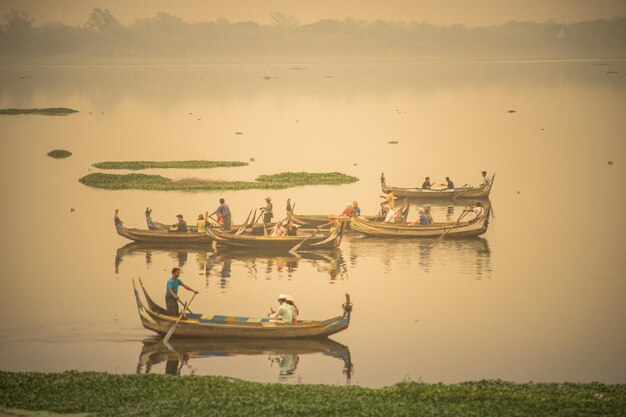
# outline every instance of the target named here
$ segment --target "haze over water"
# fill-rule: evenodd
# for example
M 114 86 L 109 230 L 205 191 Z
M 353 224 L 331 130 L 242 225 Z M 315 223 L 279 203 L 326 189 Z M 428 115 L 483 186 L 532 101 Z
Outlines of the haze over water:
M 294 295 L 303 319 L 324 319 L 340 313 L 344 293 L 349 292 L 355 305 L 350 328 L 332 338 L 349 349 L 354 371 L 350 383 L 382 387 L 408 378 L 428 382 L 451 382 L 492 378 L 515 381 L 626 382 L 624 317 L 626 227 L 621 220 L 625 209 L 626 66 L 624 61 L 297 65 L 221 66 L 4 66 L 0 68 L 0 108 L 71 107 L 81 112 L 67 117 L 0 116 L 0 183 L 6 197 L 0 209 L 6 236 L 0 254 L 5 271 L 0 331 L 0 370 L 57 371 L 71 369 L 134 373 L 148 332 L 140 326 L 130 280 L 140 275 L 155 300 L 162 304 L 165 282 L 173 266 L 182 266 L 184 282 L 200 291 L 192 310 L 218 314 L 264 316 L 280 292 Z M 151 206 L 155 220 L 171 222 L 181 212 L 190 221 L 225 197 L 238 224 L 270 194 L 280 216 L 289 197 L 299 213 L 339 213 L 347 201 L 357 199 L 365 215 L 376 213 L 380 199 L 379 174 L 384 171 L 389 185 L 414 186 L 427 175 L 439 182 L 449 175 L 457 185 L 478 184 L 482 170 L 497 174 L 491 197 L 494 215 L 486 235 L 477 240 L 401 241 L 346 237 L 338 252 L 316 257 L 229 257 L 196 249 L 168 250 L 133 247 L 115 233 L 112 219 L 116 207 L 127 226 L 145 228 L 144 209 Z M 208 170 L 146 170 L 172 178 L 195 177 L 253 180 L 257 175 L 291 171 L 339 171 L 361 178 L 356 184 L 278 190 L 201 193 L 95 190 L 77 183 L 94 162 L 109 160 L 256 160 L 246 167 Z M 297 366 L 282 376 L 271 352 L 260 348 L 250 355 L 191 357 L 180 373 L 227 375 L 251 380 L 346 384 L 342 360 L 296 346 Z M 455 220 L 463 207 L 432 206 L 435 220 Z M 70 159 L 54 160 L 45 155 L 54 148 L 73 151 Z M 152 367 L 151 372 L 166 372 L 164 362 Z

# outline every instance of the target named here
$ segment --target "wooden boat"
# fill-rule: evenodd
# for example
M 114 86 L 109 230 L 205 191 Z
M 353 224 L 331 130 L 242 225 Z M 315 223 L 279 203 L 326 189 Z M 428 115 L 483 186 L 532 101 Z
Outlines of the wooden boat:
M 154 221 L 151 216 L 153 210 L 148 207 L 145 212 L 146 221 L 148 229 L 151 230 L 168 231 L 173 224 L 168 224 L 160 222 Z M 192 225 L 188 224 L 188 230 L 191 232 L 197 232 L 197 228 L 195 224 Z M 233 232 L 241 228 L 244 225 L 231 225 L 231 231 Z M 246 227 L 249 219 L 249 215 L 245 222 Z
M 351 226 L 354 231 L 361 233 L 367 236 L 386 237 L 430 238 L 437 238 L 445 234 L 445 238 L 472 237 L 476 237 L 482 235 L 487 231 L 490 212 L 490 208 L 486 207 L 483 215 L 476 219 L 468 221 L 446 222 L 438 222 L 428 225 L 419 225 L 411 226 L 410 223 L 376 223 L 368 221 L 364 219 L 356 218 L 351 218 Z
M 488 198 L 494 182 L 495 176 L 495 172 L 492 176 L 489 185 L 476 187 L 462 187 L 451 189 L 433 189 L 411 188 L 404 188 L 387 186 L 385 181 L 384 172 L 381 176 L 381 186 L 383 193 L 387 194 L 391 192 L 397 197 L 404 197 L 414 199 L 475 199 Z
M 230 235 L 214 230 L 207 230 L 206 234 L 216 241 L 218 248 L 222 247 L 234 249 L 253 249 L 261 251 L 288 251 L 298 244 L 302 244 L 300 248 L 304 250 L 333 249 L 340 246 L 345 225 L 346 224 L 342 223 L 333 233 L 325 233 L 320 235 L 275 237 L 265 236 L 237 235 Z
M 136 242 L 165 244 L 174 245 L 211 245 L 213 241 L 212 237 L 205 233 L 191 232 L 182 233 L 178 232 L 170 232 L 163 230 L 149 230 L 132 228 L 128 228 L 123 225 L 123 221 L 118 217 L 118 210 L 116 210 L 114 220 L 117 233 L 123 237 Z
M 330 221 L 329 215 L 300 215 L 292 212 L 291 218 L 295 223 L 304 227 L 316 227 L 324 224 Z M 409 206 L 409 202 L 407 198 L 398 209 L 398 218 L 405 218 L 408 213 Z M 375 222 L 383 222 L 385 216 L 381 214 L 375 215 L 362 215 L 361 218 Z M 350 217 L 346 216 L 337 216 L 336 220 L 350 224 Z
M 296 357 L 300 355 L 319 354 L 343 361 L 343 372 L 349 382 L 353 367 L 349 347 L 327 338 L 305 339 L 243 339 L 239 338 L 219 339 L 201 339 L 197 338 L 185 339 L 172 339 L 169 343 L 172 350 L 162 343 L 160 338 L 152 338 L 144 341 L 137 368 L 137 373 L 150 373 L 152 367 L 164 362 L 166 363 L 165 372 L 174 375 L 180 375 L 180 371 L 183 364 L 200 359 L 243 356 Z M 291 371 L 280 366 L 278 371 L 282 374 Z
M 174 333 L 173 337 L 226 338 L 273 339 L 306 338 L 323 338 L 342 331 L 349 327 L 352 308 L 349 295 L 346 293 L 346 303 L 342 305 L 343 311 L 342 315 L 325 320 L 318 321 L 308 320 L 299 320 L 295 323 L 283 323 L 272 321 L 268 318 L 259 318 L 196 314 L 188 313 L 179 321 Z M 159 334 L 167 333 L 179 317 L 167 315 L 165 310 L 154 302 L 150 297 L 139 279 L 147 304 L 144 306 L 133 279 L 133 287 L 140 318 L 142 323 L 145 328 Z

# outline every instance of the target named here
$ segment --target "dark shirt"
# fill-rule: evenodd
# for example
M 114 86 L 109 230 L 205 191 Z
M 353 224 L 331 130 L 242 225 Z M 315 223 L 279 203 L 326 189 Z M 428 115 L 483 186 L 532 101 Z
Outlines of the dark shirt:
M 424 181 L 422 185 L 422 189 L 430 189 L 431 187 L 431 183 L 428 181 Z
M 361 213 L 361 209 L 359 207 L 355 207 L 354 210 L 354 215 L 358 217 Z
M 297 236 L 297 228 L 295 227 L 291 228 L 287 228 L 287 236 Z
M 225 204 L 220 204 L 216 211 L 218 215 L 222 216 L 223 217 L 231 216 L 231 213 L 229 208 L 227 204 L 223 203 Z
M 454 189 L 454 183 L 450 180 L 448 180 L 447 183 L 447 188 L 450 189 Z
M 180 232 L 187 232 L 187 225 L 185 221 L 183 220 L 181 220 L 174 226 L 178 229 L 175 231 Z

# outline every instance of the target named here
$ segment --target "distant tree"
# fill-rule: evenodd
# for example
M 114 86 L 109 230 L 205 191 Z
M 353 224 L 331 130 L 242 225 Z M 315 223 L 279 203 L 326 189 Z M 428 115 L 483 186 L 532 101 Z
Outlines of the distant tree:
M 276 11 L 271 14 L 270 16 L 274 26 L 283 27 L 295 27 L 299 26 L 299 22 L 293 17 L 284 15 L 283 13 Z
M 107 9 L 94 8 L 91 13 L 88 20 L 85 24 L 85 27 L 88 29 L 94 30 L 102 32 L 106 32 L 122 28 L 122 25 L 116 17 Z
M 32 30 L 32 20 L 26 11 L 20 11 L 13 9 L 5 13 L 4 18 L 8 25 L 8 31 L 16 33 L 20 33 Z

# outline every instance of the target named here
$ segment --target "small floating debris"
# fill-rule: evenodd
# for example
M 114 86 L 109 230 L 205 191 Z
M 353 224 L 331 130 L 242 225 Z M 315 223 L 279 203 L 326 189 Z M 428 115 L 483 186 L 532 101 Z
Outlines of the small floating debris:
M 483 247 L 479 249 L 478 248 L 478 253 L 481 254 L 488 254 L 490 253 L 490 249 L 487 247 Z
M 353 163 L 353 166 L 357 166 L 358 164 L 357 163 Z
M 386 142 L 389 144 L 399 144 L 399 141 L 395 140 L 391 141 Z
M 73 154 L 69 151 L 65 150 L 53 150 L 49 152 L 48 151 L 47 156 L 57 159 L 67 158 Z
M 199 118 L 197 120 L 199 121 L 203 119 Z
M 99 113 L 102 115 L 105 113 L 103 112 Z
M 539 130 L 543 131 L 546 129 L 542 128 Z
M 243 132 L 242 131 L 238 131 L 234 133 L 237 135 L 243 135 Z
M 309 68 L 303 67 L 290 67 L 289 70 L 296 71 L 306 70 Z
M 511 109 L 507 111 L 509 112 L 507 113 L 516 113 L 516 110 Z
M 70 208 L 70 212 L 75 212 L 75 208 Z
M 255 160 L 255 158 L 250 158 L 249 160 L 250 162 L 254 162 Z
M 613 165 L 613 161 L 608 161 L 608 165 L 612 165 L 611 166 Z
M 520 191 L 518 189 L 517 194 L 520 194 Z
M 30 76 L 20 76 L 19 79 L 29 79 L 32 77 Z
M 191 115 L 194 113 L 190 112 L 187 114 Z
M 330 79 L 330 78 L 334 78 L 334 76 L 330 75 L 326 75 L 325 78 Z
M 620 72 L 616 71 L 608 71 L 605 73 L 610 74 L 617 74 Z
M 263 77 L 262 78 L 262 79 L 267 80 L 271 80 L 272 78 L 271 76 L 267 75 Z

